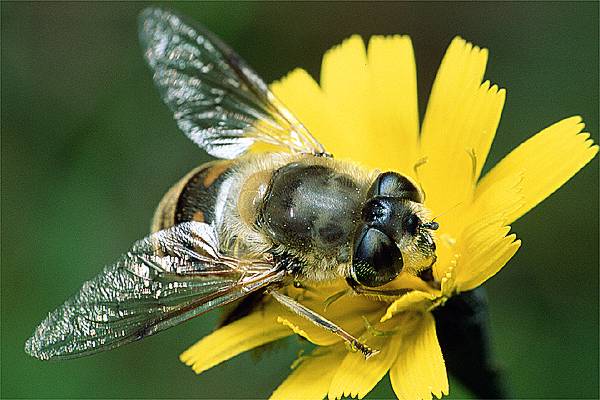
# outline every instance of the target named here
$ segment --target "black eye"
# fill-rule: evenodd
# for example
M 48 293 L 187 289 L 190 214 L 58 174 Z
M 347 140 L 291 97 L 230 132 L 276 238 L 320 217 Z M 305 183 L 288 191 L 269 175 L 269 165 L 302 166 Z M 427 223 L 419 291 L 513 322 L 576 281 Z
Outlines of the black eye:
M 403 222 L 403 229 L 408 233 L 414 236 L 417 232 L 420 223 L 420 219 L 413 213 L 411 213 L 411 214 L 407 216 Z
M 380 286 L 391 281 L 401 272 L 403 265 L 402 255 L 395 243 L 385 234 L 377 229 L 364 226 L 356 236 L 357 240 L 355 241 L 351 272 L 353 280 L 365 286 L 372 287 Z
M 369 191 L 369 197 L 378 196 L 396 197 L 409 200 L 416 202 L 422 202 L 421 194 L 412 182 L 404 176 L 394 172 L 387 172 L 380 174 L 372 185 Z
M 389 199 L 377 197 L 370 200 L 363 206 L 362 213 L 362 217 L 363 221 L 369 224 L 373 224 L 377 225 L 386 224 L 392 216 L 392 212 L 393 204 L 391 204 Z

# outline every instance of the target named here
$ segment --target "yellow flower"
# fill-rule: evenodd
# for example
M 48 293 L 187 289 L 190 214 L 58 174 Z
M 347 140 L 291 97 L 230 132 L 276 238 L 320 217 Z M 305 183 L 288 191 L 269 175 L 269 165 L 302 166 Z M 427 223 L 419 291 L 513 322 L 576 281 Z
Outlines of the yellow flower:
M 393 285 L 414 290 L 390 303 L 372 297 L 347 295 L 326 306 L 328 297 L 344 289 L 344 282 L 329 287 L 290 289 L 288 293 L 378 350 L 379 354 L 367 360 L 359 353 L 350 351 L 337 336 L 320 329 L 267 298 L 261 309 L 216 331 L 198 342 L 181 355 L 181 360 L 200 373 L 242 352 L 295 333 L 313 342 L 317 347 L 311 354 L 300 358 L 289 376 L 272 395 L 274 399 L 363 397 L 389 372 L 393 389 L 399 398 L 420 399 L 448 394 L 448 381 L 431 311 L 454 294 L 476 288 L 500 270 L 519 248 L 520 244 L 508 226 L 561 186 L 596 155 L 599 147 L 591 144 L 580 117 L 567 118 L 546 128 L 516 148 L 480 180 L 480 175 L 498 125 L 505 98 L 505 90 L 482 81 L 488 52 L 458 38 L 452 41 L 439 69 L 419 135 L 415 62 L 410 38 L 404 36 L 372 37 L 366 50 L 361 37 L 354 36 L 324 55 L 320 86 L 304 70 L 298 69 L 272 85 L 273 91 L 324 145 L 339 159 L 350 159 L 381 170 L 395 170 L 410 176 L 421 185 L 426 195 L 425 205 L 438 217 L 438 259 L 433 271 L 436 285 L 431 286 L 416 277 L 401 274 Z

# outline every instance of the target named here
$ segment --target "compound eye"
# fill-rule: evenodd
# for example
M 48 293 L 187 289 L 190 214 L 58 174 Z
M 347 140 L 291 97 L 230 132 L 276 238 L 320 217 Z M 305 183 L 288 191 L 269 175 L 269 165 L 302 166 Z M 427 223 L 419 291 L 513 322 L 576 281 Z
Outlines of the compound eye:
M 402 255 L 395 243 L 387 235 L 375 228 L 365 226 L 357 233 L 354 249 L 351 271 L 352 278 L 357 282 L 365 286 L 372 287 L 380 286 L 392 281 L 401 272 L 403 265 Z
M 394 203 L 392 199 L 379 197 L 375 197 L 370 199 L 363 207 L 361 215 L 363 221 L 372 226 L 383 226 L 388 225 L 390 220 L 393 216 Z
M 422 202 L 422 197 L 419 191 L 413 183 L 406 177 L 394 172 L 386 172 L 381 174 L 380 174 L 372 185 L 369 191 L 369 197 L 377 196 L 377 195 L 381 196 L 396 197 L 410 200 L 416 202 Z
M 416 214 L 412 213 L 405 218 L 405 219 L 403 223 L 403 227 L 405 231 L 409 234 L 413 236 L 416 235 L 420 222 L 421 222 L 419 218 Z

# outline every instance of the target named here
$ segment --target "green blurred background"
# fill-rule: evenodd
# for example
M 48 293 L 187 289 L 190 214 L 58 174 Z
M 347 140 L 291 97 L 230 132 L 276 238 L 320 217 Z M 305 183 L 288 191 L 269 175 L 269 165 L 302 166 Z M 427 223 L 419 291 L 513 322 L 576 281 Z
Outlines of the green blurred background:
M 294 340 L 256 360 L 247 353 L 198 376 L 178 361 L 178 354 L 211 330 L 218 313 L 213 313 L 132 345 L 91 357 L 65 362 L 41 362 L 26 356 L 22 345 L 37 324 L 78 287 L 147 232 L 154 208 L 170 184 L 208 157 L 178 132 L 166 107 L 160 101 L 138 47 L 135 16 L 147 3 L 2 3 L 2 109 L 2 212 L 1 397 L 146 397 L 259 398 L 267 396 L 286 375 L 300 345 Z M 508 90 L 507 102 L 487 168 L 532 134 L 555 121 L 574 114 L 582 115 L 593 138 L 598 141 L 598 2 L 444 3 L 186 3 L 169 5 L 205 24 L 234 48 L 269 82 L 299 65 L 317 77 L 323 52 L 355 32 L 362 35 L 403 33 L 411 35 L 417 59 L 421 114 L 446 45 L 458 34 L 492 51 L 486 77 Z M 487 284 L 490 299 L 494 350 L 506 370 L 515 397 L 591 398 L 598 396 L 598 157 L 562 189 L 512 226 L 525 244 L 508 266 Z M 393 396 L 387 377 L 370 395 L 373 399 Z M 469 396 L 460 386 L 451 384 L 451 398 Z

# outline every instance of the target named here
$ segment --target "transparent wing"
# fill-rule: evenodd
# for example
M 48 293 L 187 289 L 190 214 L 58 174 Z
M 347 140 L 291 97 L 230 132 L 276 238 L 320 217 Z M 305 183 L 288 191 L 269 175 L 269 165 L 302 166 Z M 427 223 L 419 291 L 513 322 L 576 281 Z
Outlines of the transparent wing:
M 234 158 L 243 153 L 256 141 L 264 142 L 284 147 L 293 152 L 325 154 L 324 148 L 270 91 L 261 78 L 232 50 L 211 32 L 188 21 L 183 17 L 172 12 L 156 8 L 147 8 L 140 14 L 140 38 L 147 61 L 154 73 L 154 82 L 159 89 L 164 102 L 170 107 L 179 127 L 187 136 L 211 155 L 221 158 Z
M 83 284 L 78 293 L 53 312 L 38 326 L 33 335 L 26 343 L 25 350 L 31 355 L 41 359 L 78 357 L 113 348 L 142 338 L 173 326 L 193 317 L 239 298 L 282 279 L 283 273 L 276 270 L 271 263 L 263 260 L 241 260 L 219 255 L 216 237 L 211 226 L 196 222 L 187 222 L 156 233 L 135 243 L 132 248 L 115 263 L 105 268 L 99 275 Z

